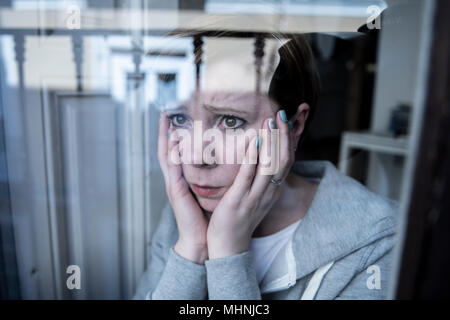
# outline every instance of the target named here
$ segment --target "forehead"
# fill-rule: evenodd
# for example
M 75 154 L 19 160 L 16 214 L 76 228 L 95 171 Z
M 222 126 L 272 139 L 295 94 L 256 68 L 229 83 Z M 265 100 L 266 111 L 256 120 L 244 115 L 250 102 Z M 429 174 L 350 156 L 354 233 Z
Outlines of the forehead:
M 253 112 L 260 110 L 264 110 L 271 111 L 276 110 L 276 106 L 267 95 L 252 93 L 254 92 L 221 92 L 215 91 L 213 92 L 196 92 L 186 104 L 188 108 L 196 108 L 215 109 L 227 109 L 232 108 L 237 110 Z

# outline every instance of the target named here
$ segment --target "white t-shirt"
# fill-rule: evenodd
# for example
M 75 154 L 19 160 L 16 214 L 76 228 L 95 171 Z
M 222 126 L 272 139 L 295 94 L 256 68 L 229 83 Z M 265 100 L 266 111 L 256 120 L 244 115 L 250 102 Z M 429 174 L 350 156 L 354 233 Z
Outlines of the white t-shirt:
M 256 274 L 259 284 L 264 277 L 273 261 L 278 253 L 284 245 L 286 245 L 289 240 L 293 235 L 293 234 L 301 220 L 296 222 L 277 232 L 268 236 L 262 237 L 251 238 L 249 250 L 252 254 L 253 258 L 253 264 Z

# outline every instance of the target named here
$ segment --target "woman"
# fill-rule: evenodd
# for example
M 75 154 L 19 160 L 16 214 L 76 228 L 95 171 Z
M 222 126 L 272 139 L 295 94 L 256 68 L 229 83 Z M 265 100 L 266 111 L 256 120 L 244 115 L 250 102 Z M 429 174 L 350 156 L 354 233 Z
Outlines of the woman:
M 307 128 L 316 106 L 319 92 L 319 79 L 308 42 L 300 36 L 279 48 L 280 62 L 271 81 L 268 95 L 236 94 L 214 92 L 196 94 L 190 102 L 178 109 L 162 112 L 160 123 L 158 157 L 165 179 L 166 189 L 170 204 L 165 209 L 153 239 L 149 268 L 142 277 L 135 298 L 150 299 L 381 299 L 386 297 L 395 236 L 396 203 L 373 193 L 353 179 L 343 175 L 328 161 L 295 162 L 295 151 Z M 192 154 L 195 161 L 179 163 L 170 158 L 174 155 L 187 155 L 189 147 L 180 147 L 177 131 L 192 132 L 197 120 L 205 127 L 223 132 L 238 129 L 263 133 L 243 140 L 246 152 L 236 164 L 205 160 L 202 151 L 204 144 L 194 146 Z M 272 174 L 263 174 L 262 154 L 270 155 L 280 163 Z M 230 153 L 234 154 L 240 147 L 239 143 L 214 149 L 213 158 L 222 159 Z M 277 145 L 277 153 L 270 153 L 271 145 Z M 276 142 L 272 132 L 280 134 Z

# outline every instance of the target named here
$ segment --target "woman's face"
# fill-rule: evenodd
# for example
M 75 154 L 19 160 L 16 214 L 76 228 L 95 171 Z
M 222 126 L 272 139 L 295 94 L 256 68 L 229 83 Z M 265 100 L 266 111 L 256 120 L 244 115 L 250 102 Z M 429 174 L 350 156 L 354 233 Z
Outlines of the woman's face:
M 195 94 L 189 102 L 178 108 L 165 110 L 170 120 L 170 130 L 183 129 L 190 134 L 191 140 L 190 144 L 192 155 L 191 161 L 182 164 L 183 175 L 201 207 L 208 212 L 213 212 L 221 199 L 233 183 L 242 162 L 242 154 L 239 150 L 246 150 L 251 136 L 258 134 L 266 119 L 275 117 L 277 108 L 267 97 L 250 93 L 236 93 L 204 92 Z M 217 133 L 222 133 L 218 136 L 223 145 L 216 144 L 214 150 L 211 154 L 216 161 L 212 163 L 205 159 L 205 151 L 214 139 L 204 141 L 203 133 L 209 129 L 213 129 Z M 242 129 L 234 131 L 236 138 L 232 140 L 226 138 L 226 133 L 230 129 Z M 201 133 L 199 134 L 199 125 L 201 123 Z M 242 135 L 249 137 L 245 140 Z

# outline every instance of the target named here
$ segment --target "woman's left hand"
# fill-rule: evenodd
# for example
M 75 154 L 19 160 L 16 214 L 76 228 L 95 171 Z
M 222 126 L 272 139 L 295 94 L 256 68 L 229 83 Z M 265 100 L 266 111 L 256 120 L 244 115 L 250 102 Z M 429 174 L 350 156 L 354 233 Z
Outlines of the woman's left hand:
M 256 136 L 249 144 L 246 153 L 246 161 L 242 164 L 233 184 L 219 202 L 210 219 L 207 232 L 207 242 L 209 259 L 226 257 L 244 252 L 248 250 L 251 237 L 254 231 L 272 207 L 277 199 L 277 194 L 280 190 L 280 186 L 271 182 L 271 178 L 278 182 L 284 180 L 288 174 L 295 157 L 290 130 L 287 123 L 283 122 L 279 111 L 274 122 L 279 130 L 279 145 L 278 152 L 279 168 L 274 175 L 261 174 L 262 167 L 258 157 L 259 150 L 256 144 Z M 268 134 L 260 138 L 260 147 L 262 154 L 271 148 L 271 137 L 268 119 L 263 126 Z

